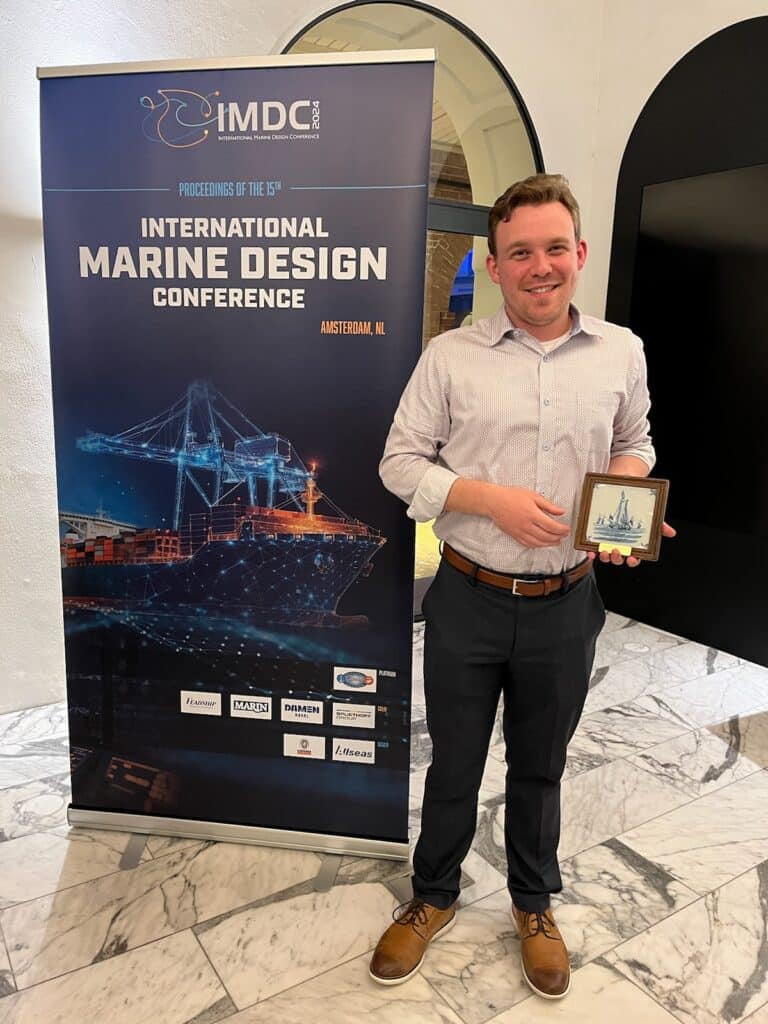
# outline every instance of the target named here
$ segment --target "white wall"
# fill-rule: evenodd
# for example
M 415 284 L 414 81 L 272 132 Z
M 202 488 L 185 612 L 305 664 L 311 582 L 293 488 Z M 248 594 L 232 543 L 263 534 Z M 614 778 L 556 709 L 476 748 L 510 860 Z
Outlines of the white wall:
M 279 51 L 298 29 L 335 3 L 304 0 L 203 0 L 199 3 L 113 0 L 51 3 L 45 0 L 3 0 L 0 17 L 6 55 L 0 70 L 0 93 L 5 98 L 0 133 L 4 158 L 0 165 L 0 567 L 0 712 L 63 698 L 64 681 L 50 385 L 41 247 L 36 66 L 255 54 Z M 545 5 L 538 0 L 433 0 L 433 4 L 464 23 L 491 47 L 516 82 L 537 131 L 547 169 L 565 172 L 580 200 L 591 253 L 579 294 L 583 307 L 600 315 L 604 306 L 616 178 L 626 140 L 646 98 L 671 66 L 697 43 L 724 25 L 768 12 L 768 0 L 550 0 Z

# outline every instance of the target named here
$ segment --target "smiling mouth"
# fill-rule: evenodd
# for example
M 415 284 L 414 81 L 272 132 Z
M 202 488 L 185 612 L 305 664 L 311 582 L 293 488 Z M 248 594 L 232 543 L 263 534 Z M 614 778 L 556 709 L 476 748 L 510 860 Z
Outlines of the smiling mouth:
M 559 284 L 549 284 L 527 289 L 526 290 L 529 294 L 538 295 L 542 295 L 550 293 L 560 286 Z

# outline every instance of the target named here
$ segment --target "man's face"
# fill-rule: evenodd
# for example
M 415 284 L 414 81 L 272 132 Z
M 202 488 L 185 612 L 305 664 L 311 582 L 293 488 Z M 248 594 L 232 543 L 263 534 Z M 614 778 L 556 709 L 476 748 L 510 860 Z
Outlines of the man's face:
M 558 202 L 516 207 L 508 221 L 499 223 L 496 229 L 496 256 L 487 256 L 487 267 L 491 279 L 500 286 L 508 315 L 513 324 L 523 329 L 541 341 L 551 340 L 567 332 L 569 321 L 568 309 L 577 285 L 579 273 L 586 260 L 587 250 L 585 241 L 576 241 L 573 221 L 567 208 Z

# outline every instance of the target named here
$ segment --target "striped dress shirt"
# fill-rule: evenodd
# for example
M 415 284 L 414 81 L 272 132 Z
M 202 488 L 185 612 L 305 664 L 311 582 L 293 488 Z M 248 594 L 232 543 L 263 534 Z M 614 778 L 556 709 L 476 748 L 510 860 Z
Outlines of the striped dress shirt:
M 584 474 L 588 472 L 606 472 L 612 456 L 633 455 L 653 466 L 655 459 L 647 418 L 650 405 L 642 341 L 629 330 L 582 314 L 571 306 L 571 329 L 550 351 L 523 330 L 513 327 L 503 307 L 493 316 L 435 337 L 425 349 L 400 400 L 379 469 L 384 486 L 408 503 L 408 515 L 419 522 L 435 518 L 435 534 L 481 566 L 504 572 L 556 574 L 584 559 L 584 552 L 574 550 L 573 541 Z M 487 517 L 443 510 L 450 488 L 459 476 L 534 490 L 568 511 L 557 519 L 570 525 L 572 532 L 555 547 L 525 548 Z

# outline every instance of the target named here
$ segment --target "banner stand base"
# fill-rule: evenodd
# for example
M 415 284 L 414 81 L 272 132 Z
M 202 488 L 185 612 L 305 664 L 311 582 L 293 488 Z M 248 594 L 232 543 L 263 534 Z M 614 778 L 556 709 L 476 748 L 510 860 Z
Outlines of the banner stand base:
M 68 825 L 75 827 L 86 827 L 143 834 L 240 843 L 321 853 L 407 861 L 409 856 L 409 843 L 310 833 L 245 825 L 201 821 L 75 808 L 69 804 L 67 811 Z

